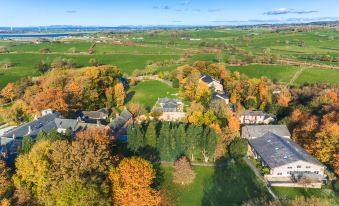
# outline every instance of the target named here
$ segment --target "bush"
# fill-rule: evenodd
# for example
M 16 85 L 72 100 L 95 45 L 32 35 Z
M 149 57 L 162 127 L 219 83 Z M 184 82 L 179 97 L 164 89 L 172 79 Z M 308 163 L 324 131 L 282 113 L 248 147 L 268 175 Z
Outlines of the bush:
M 179 184 L 183 185 L 187 185 L 193 183 L 194 180 L 196 175 L 191 166 L 190 162 L 187 157 L 183 156 L 177 160 L 174 164 L 175 170 L 173 174 L 173 182 Z
M 176 78 L 175 78 L 172 80 L 172 84 L 173 88 L 179 88 L 179 80 Z
M 229 152 L 231 157 L 235 159 L 239 159 L 245 156 L 246 156 L 248 143 L 247 144 L 247 139 L 241 138 L 237 138 L 239 139 L 235 139 L 230 145 Z

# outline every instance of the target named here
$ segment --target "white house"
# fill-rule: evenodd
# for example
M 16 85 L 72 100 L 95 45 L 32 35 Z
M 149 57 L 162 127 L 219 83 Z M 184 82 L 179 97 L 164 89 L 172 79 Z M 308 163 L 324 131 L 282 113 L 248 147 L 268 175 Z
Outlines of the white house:
M 251 127 L 257 127 L 254 132 L 250 128 L 250 133 L 242 133 L 242 137 L 248 139 L 249 145 L 249 155 L 251 155 L 261 163 L 263 167 L 267 167 L 269 169 L 269 173 L 264 175 L 265 178 L 271 185 L 276 186 L 303 187 L 309 187 L 320 188 L 325 177 L 324 172 L 325 166 L 321 163 L 288 137 L 285 130 L 279 124 L 279 129 L 275 128 L 273 132 L 267 131 L 267 127 L 262 129 L 262 125 L 250 126 Z M 284 137 L 278 134 L 286 135 Z M 245 129 L 244 131 L 249 131 Z
M 276 121 L 276 117 L 273 115 L 266 113 L 262 111 L 256 111 L 246 110 L 240 114 L 240 120 L 241 124 L 270 124 Z
M 203 83 L 202 82 L 208 85 L 208 87 L 213 88 L 215 92 L 222 92 L 224 91 L 223 86 L 220 81 L 213 78 L 212 76 L 208 75 L 204 75 L 200 78 L 199 83 Z
M 269 132 L 273 133 L 282 137 L 290 139 L 291 135 L 286 125 L 245 125 L 247 126 L 243 126 L 242 129 L 241 133 L 243 138 L 252 139 L 254 139 L 260 137 Z

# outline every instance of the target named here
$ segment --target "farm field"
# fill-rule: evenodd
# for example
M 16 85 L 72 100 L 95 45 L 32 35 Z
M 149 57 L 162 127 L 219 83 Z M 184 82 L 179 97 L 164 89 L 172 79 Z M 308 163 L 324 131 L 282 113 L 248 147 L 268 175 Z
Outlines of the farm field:
M 264 49 L 270 48 L 271 53 L 278 54 L 283 58 L 290 58 L 297 61 L 338 66 L 339 48 L 339 35 L 334 29 L 318 29 L 310 31 L 296 32 L 288 31 L 274 31 L 262 28 L 256 29 L 220 28 L 211 29 L 201 28 L 195 29 L 130 31 L 122 34 L 116 33 L 117 38 L 123 38 L 122 42 L 127 41 L 125 45 L 115 45 L 109 42 L 96 43 L 92 54 L 87 53 L 93 44 L 92 40 L 79 40 L 53 41 L 49 43 L 33 44 L 23 44 L 25 42 L 1 41 L 0 46 L 7 46 L 9 53 L 0 53 L 0 62 L 9 60 L 13 65 L 7 70 L 0 68 L 0 88 L 4 87 L 8 82 L 14 82 L 23 77 L 39 75 L 36 66 L 42 60 L 51 62 L 58 57 L 72 59 L 78 67 L 89 66 L 89 59 L 96 58 L 102 64 L 118 66 L 125 75 L 132 75 L 136 69 L 143 70 L 151 62 L 162 62 L 166 60 L 178 60 L 183 54 L 188 55 L 187 61 L 175 64 L 156 67 L 156 71 L 173 71 L 179 66 L 185 64 L 191 64 L 196 61 L 228 62 L 231 55 L 245 62 L 244 52 L 251 52 L 255 55 L 262 55 Z M 276 81 L 287 83 L 300 68 L 288 65 L 273 65 L 255 64 L 246 66 L 228 67 L 231 71 L 238 71 L 248 76 L 257 78 L 264 76 Z M 304 71 L 293 84 L 314 83 L 322 83 L 339 84 L 339 70 L 325 70 L 314 68 Z M 332 61 L 311 60 L 304 57 L 313 56 L 331 55 Z M 50 53 L 41 53 L 41 49 L 50 49 Z M 226 46 L 220 48 L 221 43 Z M 98 32 L 97 36 L 102 35 Z M 209 45 L 208 47 L 201 45 Z
M 302 188 L 298 188 L 278 187 L 273 187 L 272 189 L 275 194 L 281 199 L 284 200 L 288 200 L 296 198 L 298 196 L 311 197 L 311 196 L 319 198 L 324 199 L 331 202 L 334 206 L 339 204 L 339 194 L 335 192 L 331 189 L 324 185 L 322 189 L 313 189 L 309 188 L 309 189 Z
M 257 197 L 267 198 L 271 198 L 267 190 L 256 177 L 247 165 L 241 161 L 229 165 L 225 167 L 218 168 L 195 166 L 193 168 L 196 173 L 196 179 L 191 185 L 185 186 L 177 185 L 172 182 L 172 175 L 174 168 L 171 166 L 163 166 L 164 178 L 163 188 L 168 194 L 169 200 L 171 200 L 174 205 L 183 206 L 197 206 L 202 205 L 206 206 L 219 205 L 240 205 L 244 202 Z
M 127 94 L 127 101 L 128 103 L 133 102 L 137 102 L 144 105 L 149 112 L 156 102 L 158 98 L 162 98 L 166 97 L 171 98 L 176 98 L 177 92 L 178 94 L 178 89 L 173 88 L 169 86 L 168 85 L 156 80 L 151 80 L 147 81 L 139 82 L 136 86 L 132 86 L 129 90 Z
M 232 72 L 237 71 L 241 73 L 245 74 L 249 77 L 261 78 L 259 77 L 264 76 L 265 76 L 273 80 L 284 82 L 288 82 L 293 76 L 297 70 L 296 68 L 292 66 L 278 65 L 264 65 L 256 64 L 258 65 L 253 65 L 234 67 L 228 67 Z

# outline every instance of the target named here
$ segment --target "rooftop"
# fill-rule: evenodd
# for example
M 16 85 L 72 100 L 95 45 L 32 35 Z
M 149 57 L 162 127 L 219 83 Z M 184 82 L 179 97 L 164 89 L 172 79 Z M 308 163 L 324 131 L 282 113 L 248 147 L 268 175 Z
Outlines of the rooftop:
M 216 81 L 219 82 L 212 77 L 213 76 L 207 75 L 203 75 L 200 80 L 208 84 L 209 84 L 214 81 Z
M 291 135 L 286 125 L 247 125 L 243 128 L 247 130 L 250 137 L 260 137 L 269 132 L 270 132 L 283 137 L 290 137 Z
M 319 161 L 309 154 L 302 148 L 297 144 L 291 140 L 277 135 L 268 131 L 267 133 L 262 136 L 258 138 L 253 139 L 249 139 L 249 143 L 260 156 L 268 165 L 271 168 L 282 166 L 288 164 L 298 161 L 302 161 L 310 163 L 321 166 L 324 166 Z
M 132 114 L 126 109 L 122 111 L 121 114 L 112 121 L 109 123 L 109 127 L 115 132 L 119 131 L 132 117 Z

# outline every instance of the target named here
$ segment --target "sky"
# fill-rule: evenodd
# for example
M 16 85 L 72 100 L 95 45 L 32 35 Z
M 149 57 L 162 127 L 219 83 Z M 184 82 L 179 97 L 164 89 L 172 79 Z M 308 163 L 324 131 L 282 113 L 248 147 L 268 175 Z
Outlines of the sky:
M 66 25 L 99 26 L 144 25 L 216 25 L 237 25 L 271 23 L 299 23 L 317 21 L 339 20 L 339 0 L 0 0 L 0 26 L 12 26 L 14 27 L 31 26 Z

